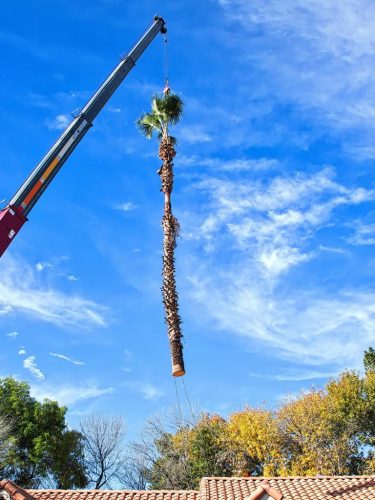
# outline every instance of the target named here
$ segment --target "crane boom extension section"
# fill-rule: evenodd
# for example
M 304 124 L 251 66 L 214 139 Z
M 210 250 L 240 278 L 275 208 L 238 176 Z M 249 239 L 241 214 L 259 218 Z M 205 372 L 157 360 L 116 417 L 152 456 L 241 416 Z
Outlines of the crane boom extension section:
M 166 33 L 165 21 L 160 17 L 156 16 L 153 22 L 136 44 L 120 62 L 79 113 L 73 120 L 13 197 L 9 203 L 0 213 L 0 257 L 2 255 L 23 225 L 27 220 L 27 216 L 35 204 L 92 125 L 93 121 L 118 87 L 134 66 L 137 60 L 159 32 Z

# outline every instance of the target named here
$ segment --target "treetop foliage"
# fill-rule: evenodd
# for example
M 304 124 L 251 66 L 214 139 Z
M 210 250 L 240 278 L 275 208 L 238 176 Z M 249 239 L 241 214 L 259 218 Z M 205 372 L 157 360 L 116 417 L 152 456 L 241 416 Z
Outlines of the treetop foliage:
M 7 434 L 7 446 L 3 447 L 0 459 L 0 476 L 14 480 L 18 485 L 28 488 L 37 488 L 44 484 L 52 483 L 60 488 L 84 487 L 87 482 L 83 458 L 83 448 L 81 435 L 77 432 L 68 428 L 65 421 L 66 408 L 59 406 L 57 402 L 46 400 L 42 403 L 31 397 L 29 385 L 25 382 L 20 382 L 10 377 L 0 379 L 0 418 L 5 420 L 9 426 L 9 430 Z
M 183 111 L 184 104 L 180 96 L 174 93 L 170 93 L 161 95 L 157 94 L 153 96 L 151 104 L 151 113 L 144 113 L 136 123 L 141 132 L 145 135 L 146 138 L 151 139 L 154 133 L 156 133 L 159 139 L 166 138 L 168 135 L 168 129 L 170 125 L 175 125 L 180 121 Z M 176 138 L 171 138 L 174 143 Z
M 370 348 L 364 353 L 364 367 L 366 372 L 370 371 L 368 370 L 375 371 L 375 351 L 372 347 L 368 347 Z

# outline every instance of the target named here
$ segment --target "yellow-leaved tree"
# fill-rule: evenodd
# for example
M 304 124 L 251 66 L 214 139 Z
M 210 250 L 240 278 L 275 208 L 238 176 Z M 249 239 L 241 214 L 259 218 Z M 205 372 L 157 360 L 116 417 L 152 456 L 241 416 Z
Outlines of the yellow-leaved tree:
M 242 411 L 234 413 L 230 416 L 227 429 L 228 443 L 228 447 L 232 448 L 233 452 L 236 457 L 236 473 L 240 475 L 268 475 L 275 476 L 283 473 L 284 469 L 284 461 L 282 452 L 283 448 L 282 444 L 283 438 L 278 427 L 277 421 L 272 411 L 261 408 L 255 408 L 247 407 Z

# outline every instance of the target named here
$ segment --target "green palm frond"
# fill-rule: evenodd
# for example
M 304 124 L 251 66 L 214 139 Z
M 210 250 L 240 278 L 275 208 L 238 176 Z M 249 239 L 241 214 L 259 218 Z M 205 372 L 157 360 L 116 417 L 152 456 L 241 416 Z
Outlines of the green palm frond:
M 164 96 L 162 106 L 164 115 L 167 119 L 170 124 L 176 124 L 180 121 L 183 111 L 183 102 L 181 98 L 176 94 L 172 93 Z
M 162 97 L 158 95 L 154 95 L 152 99 L 151 108 L 152 108 L 152 112 L 157 115 L 161 115 L 163 114 L 163 110 Z
M 159 140 L 168 135 L 168 126 L 177 124 L 182 116 L 183 110 L 183 101 L 177 94 L 171 93 L 172 94 L 163 95 L 157 94 L 153 96 L 151 106 L 151 113 L 144 113 L 140 119 L 136 122 L 140 130 L 147 138 L 151 138 L 154 132 L 157 132 Z M 175 145 L 176 140 L 172 138 Z
M 162 129 L 160 125 L 160 122 L 156 116 L 152 113 L 144 113 L 141 117 L 136 123 L 141 132 L 149 139 L 152 138 L 153 133 L 156 132 L 161 133 Z

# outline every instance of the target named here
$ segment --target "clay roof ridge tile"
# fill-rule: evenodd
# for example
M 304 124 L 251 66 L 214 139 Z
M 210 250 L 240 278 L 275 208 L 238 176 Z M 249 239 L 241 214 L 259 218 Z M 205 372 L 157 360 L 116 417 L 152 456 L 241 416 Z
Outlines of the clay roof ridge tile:
M 31 494 L 26 490 L 16 485 L 13 481 L 5 479 L 4 479 L 0 481 L 0 489 L 4 490 L 8 493 L 11 498 L 14 498 L 16 494 L 17 496 L 17 500 L 19 500 L 20 496 L 25 499 L 29 500 L 33 500 L 33 498 Z

